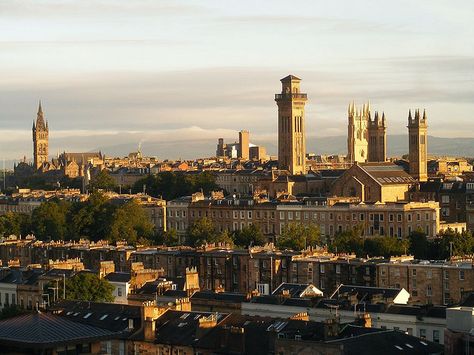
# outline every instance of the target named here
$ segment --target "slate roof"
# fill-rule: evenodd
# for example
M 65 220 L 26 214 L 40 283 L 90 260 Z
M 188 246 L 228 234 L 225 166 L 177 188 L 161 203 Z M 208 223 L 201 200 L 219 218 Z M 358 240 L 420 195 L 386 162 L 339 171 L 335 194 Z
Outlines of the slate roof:
M 141 323 L 141 307 L 137 306 L 109 303 L 105 303 L 81 301 L 71 301 L 63 300 L 54 305 L 51 310 L 63 318 L 76 322 L 86 324 L 116 332 L 127 331 L 129 326 L 129 319 L 133 320 L 133 327 L 138 328 Z
M 409 174 L 404 171 L 402 167 L 392 163 L 363 163 L 359 165 L 364 171 L 381 185 L 408 184 L 416 183 L 415 181 Z
M 29 313 L 0 321 L 0 344 L 7 346 L 20 346 L 30 348 L 51 348 L 58 344 L 69 343 L 82 343 L 102 339 L 111 338 L 117 334 L 111 331 L 71 321 L 62 317 L 51 314 L 38 312 L 36 313 Z
M 281 283 L 272 293 L 272 295 L 279 295 L 283 294 L 286 290 L 288 292 L 290 297 L 295 298 L 300 298 L 302 294 L 310 285 L 308 284 L 286 283 Z
M 108 274 L 104 277 L 107 281 L 121 283 L 125 283 L 130 282 L 131 278 L 131 274 L 128 272 L 113 272 Z
M 238 303 L 244 302 L 247 300 L 247 296 L 244 294 L 238 293 L 234 293 L 220 292 L 218 293 L 210 291 L 199 291 L 194 293 L 191 297 L 191 301 L 194 300 L 198 299 L 209 300 L 219 300 Z
M 344 346 L 344 354 L 351 355 L 378 355 L 382 354 L 387 355 L 414 354 L 412 355 L 435 354 L 442 354 L 444 350 L 443 345 L 437 344 L 411 336 L 399 331 L 383 331 L 381 332 L 375 332 L 347 338 L 328 341 L 327 344 L 338 344 Z
M 167 344 L 185 346 L 193 345 L 196 341 L 196 333 L 199 327 L 199 319 L 203 317 L 208 317 L 213 314 L 217 315 L 217 323 L 221 322 L 229 314 L 217 313 L 219 314 L 208 312 L 190 312 L 167 310 L 163 315 L 156 320 L 156 334 L 155 343 L 160 344 Z
M 352 295 L 356 295 L 359 301 L 364 300 L 369 302 L 371 298 L 375 295 L 381 294 L 385 299 L 390 298 L 394 298 L 400 293 L 401 289 L 393 288 L 367 287 L 364 286 L 346 285 L 341 284 L 331 296 L 330 299 L 336 299 L 344 296 L 344 294 Z

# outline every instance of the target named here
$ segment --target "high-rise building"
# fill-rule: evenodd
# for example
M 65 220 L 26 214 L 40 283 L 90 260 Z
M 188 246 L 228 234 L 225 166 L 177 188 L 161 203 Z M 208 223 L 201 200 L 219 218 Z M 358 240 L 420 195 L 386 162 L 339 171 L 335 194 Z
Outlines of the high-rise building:
M 386 162 L 386 133 L 385 116 L 383 112 L 380 118 L 378 112 L 375 112 L 374 119 L 372 120 L 369 114 L 368 129 L 368 162 Z
M 39 169 L 43 164 L 48 161 L 49 141 L 49 133 L 48 122 L 44 120 L 44 115 L 42 110 L 41 101 L 39 104 L 36 121 L 33 121 L 32 134 L 33 132 L 33 144 L 34 166 L 35 169 Z
M 241 159 L 248 160 L 249 158 L 249 131 L 245 130 L 241 130 L 239 133 L 239 153 L 238 157 Z
M 420 111 L 416 109 L 414 117 L 412 117 L 411 109 L 409 112 L 408 120 L 409 140 L 409 173 L 415 178 L 420 181 L 426 181 L 428 177 L 427 170 L 427 120 L 426 111 L 423 111 L 423 116 L 420 115 Z
M 275 100 L 278 106 L 278 154 L 279 168 L 283 170 L 288 170 L 292 174 L 306 174 L 305 123 L 305 104 L 307 100 L 307 94 L 300 92 L 300 79 L 292 75 L 281 79 L 282 87 L 282 92 L 275 95 Z

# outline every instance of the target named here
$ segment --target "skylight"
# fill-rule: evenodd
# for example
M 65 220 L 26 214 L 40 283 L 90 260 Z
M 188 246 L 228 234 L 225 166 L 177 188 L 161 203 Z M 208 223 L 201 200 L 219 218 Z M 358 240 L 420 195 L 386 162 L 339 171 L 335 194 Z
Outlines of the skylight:
M 86 314 L 83 318 L 85 319 L 89 318 L 92 314 L 92 312 L 90 312 Z
M 394 345 L 397 349 L 403 351 L 403 348 L 397 345 Z
M 104 314 L 106 315 L 103 315 L 98 319 L 103 320 L 108 317 L 108 314 Z

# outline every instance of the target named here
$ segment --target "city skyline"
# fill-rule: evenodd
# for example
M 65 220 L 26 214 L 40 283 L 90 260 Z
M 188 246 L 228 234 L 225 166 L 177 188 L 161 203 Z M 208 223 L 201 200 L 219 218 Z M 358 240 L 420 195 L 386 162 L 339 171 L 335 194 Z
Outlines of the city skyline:
M 250 7 L 234 4 L 223 6 L 217 2 L 152 2 L 100 2 L 93 7 L 90 2 L 47 2 L 40 5 L 31 1 L 25 3 L 11 2 L 0 4 L 1 29 L 2 96 L 1 147 L 6 159 L 17 159 L 31 154 L 31 124 L 38 100 L 43 99 L 46 117 L 51 123 L 52 156 L 56 151 L 95 149 L 98 141 L 122 141 L 128 137 L 138 145 L 141 140 L 179 145 L 179 140 L 202 140 L 211 155 L 216 137 L 232 138 L 239 129 L 248 129 L 256 141 L 276 141 L 276 111 L 273 99 L 281 77 L 291 73 L 301 77 L 308 95 L 307 116 L 307 144 L 318 137 L 346 135 L 347 105 L 352 99 L 359 103 L 370 100 L 374 110 L 385 111 L 389 123 L 387 134 L 405 134 L 408 108 L 426 108 L 430 119 L 430 135 L 446 137 L 472 136 L 472 60 L 474 50 L 464 42 L 474 30 L 468 15 L 473 5 L 465 1 L 452 8 L 436 2 L 403 3 L 328 4 L 304 2 L 297 9 L 277 1 L 268 9 L 262 2 Z M 175 157 L 187 155 L 178 151 Z

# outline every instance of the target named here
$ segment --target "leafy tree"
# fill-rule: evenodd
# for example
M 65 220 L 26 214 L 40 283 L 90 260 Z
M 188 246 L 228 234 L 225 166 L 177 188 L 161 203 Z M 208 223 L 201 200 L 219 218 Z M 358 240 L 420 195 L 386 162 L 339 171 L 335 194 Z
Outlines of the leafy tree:
M 472 254 L 474 251 L 474 239 L 471 232 L 467 231 L 462 233 L 456 232 L 451 229 L 441 232 L 439 238 L 431 242 L 437 246 L 430 249 L 436 252 L 435 253 L 435 258 L 440 259 L 448 259 L 451 255 L 451 249 L 453 256 L 462 256 Z
M 415 231 L 410 234 L 408 239 L 409 241 L 409 251 L 415 258 L 420 259 L 427 259 L 429 255 L 429 243 L 427 237 L 425 233 L 421 231 Z
M 364 253 L 364 241 L 362 237 L 363 227 L 358 226 L 350 230 L 341 232 L 338 232 L 330 242 L 329 244 L 329 248 L 332 252 L 345 253 L 355 253 L 361 257 Z
M 46 239 L 50 238 L 54 240 L 60 240 L 64 239 L 67 233 L 67 215 L 70 207 L 70 203 L 65 201 L 48 201 L 41 204 L 40 206 L 33 210 L 32 217 L 33 224 L 32 225 L 35 235 L 40 239 Z
M 364 254 L 371 256 L 381 256 L 388 257 L 398 255 L 402 255 L 406 254 L 408 247 L 408 240 L 400 240 L 396 238 L 390 237 L 382 237 L 365 238 L 364 243 Z
M 203 219 L 196 220 L 193 224 L 188 227 L 187 234 L 187 239 L 188 243 L 192 246 L 200 246 L 207 243 L 213 243 L 217 241 L 218 234 L 217 233 L 215 227 L 213 223 L 210 219 L 206 218 L 201 218 Z
M 85 236 L 94 241 L 104 238 L 107 226 L 110 222 L 110 215 L 112 214 L 113 206 L 111 206 L 106 197 L 100 192 L 94 192 L 89 196 L 88 200 L 74 204 L 68 217 L 71 237 L 78 238 Z
M 235 244 L 242 247 L 257 246 L 265 245 L 267 240 L 263 233 L 258 226 L 253 224 L 248 227 L 245 227 L 241 230 L 234 232 L 234 240 Z
M 157 245 L 176 246 L 180 244 L 179 237 L 176 229 L 172 228 L 171 228 L 166 231 L 161 231 L 157 233 L 156 234 L 154 240 L 154 244 Z
M 104 279 L 100 279 L 97 275 L 85 272 L 83 273 L 79 273 L 72 277 L 66 280 L 66 300 L 77 300 L 97 302 L 113 302 L 114 298 L 113 294 L 114 286 Z
M 226 230 L 225 230 L 218 234 L 217 234 L 215 238 L 212 242 L 215 243 L 224 243 L 232 246 L 234 243 L 233 235 Z
M 31 218 L 28 214 L 8 212 L 0 217 L 0 236 L 17 235 L 26 235 L 31 233 Z
M 111 177 L 107 171 L 108 170 L 101 170 L 99 173 L 91 178 L 89 185 L 90 190 L 94 191 L 99 189 L 106 190 L 114 190 L 117 186 L 116 181 Z
M 302 250 L 310 246 L 316 247 L 321 244 L 320 231 L 316 225 L 312 224 L 292 223 L 285 225 L 282 231 L 276 242 L 277 246 L 281 249 Z
M 112 242 L 116 242 L 124 239 L 131 244 L 136 244 L 140 238 L 150 239 L 153 235 L 154 227 L 150 221 L 144 209 L 135 201 L 133 200 L 128 202 L 122 206 L 118 207 L 113 211 L 109 225 L 107 227 L 107 232 L 105 236 L 106 239 Z
M 167 200 L 174 199 L 181 196 L 185 196 L 202 190 L 206 194 L 218 188 L 215 182 L 215 176 L 208 172 L 204 172 L 197 174 L 187 174 L 180 172 L 160 172 L 159 174 L 146 176 L 135 183 L 132 190 L 136 193 L 146 191 L 149 195 L 157 197 L 160 196 Z

